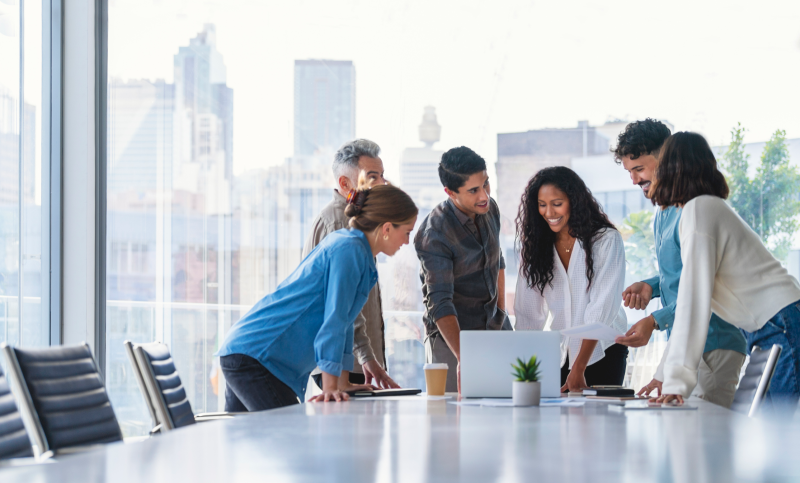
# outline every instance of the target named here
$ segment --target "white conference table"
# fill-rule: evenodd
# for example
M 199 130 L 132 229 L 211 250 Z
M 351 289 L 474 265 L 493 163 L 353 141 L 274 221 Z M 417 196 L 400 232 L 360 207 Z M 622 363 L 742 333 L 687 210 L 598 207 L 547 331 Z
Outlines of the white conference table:
M 111 444 L 85 453 L 62 457 L 57 463 L 0 470 L 1 482 L 215 482 L 253 481 L 278 482 L 422 482 L 455 481 L 478 482 L 505 481 L 666 482 L 800 481 L 800 428 L 796 423 L 751 419 L 703 401 L 691 399 L 700 409 L 692 411 L 612 411 L 606 404 L 592 403 L 576 408 L 540 407 L 520 408 L 457 406 L 442 400 L 426 400 L 416 396 L 386 400 L 357 400 L 344 403 L 306 404 L 187 427 L 140 442 Z

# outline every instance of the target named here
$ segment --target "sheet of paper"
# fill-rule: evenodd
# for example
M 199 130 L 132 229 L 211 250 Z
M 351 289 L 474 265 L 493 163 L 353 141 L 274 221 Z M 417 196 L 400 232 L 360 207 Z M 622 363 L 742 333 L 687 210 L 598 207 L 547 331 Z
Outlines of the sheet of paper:
M 416 396 L 419 398 L 427 400 L 444 400 L 451 399 L 454 397 L 448 395 L 442 396 L 428 395 L 425 393 L 421 393 Z
M 485 398 L 483 399 L 466 399 L 459 401 L 450 401 L 448 403 L 463 406 L 501 407 L 515 407 L 511 398 Z M 540 407 L 582 407 L 586 402 L 585 400 L 576 398 L 542 398 L 540 401 Z
M 457 401 L 448 401 L 448 404 L 452 404 L 462 406 L 481 406 L 481 401 L 483 400 L 477 399 L 463 399 L 465 400 Z
M 677 405 L 668 404 L 650 403 L 647 401 L 627 401 L 623 407 L 626 410 L 658 410 L 662 411 L 664 410 L 668 411 L 681 410 L 696 410 L 697 406 L 689 404 Z
M 586 401 L 585 399 L 571 398 L 550 398 L 544 399 L 544 398 L 540 400 L 540 407 L 580 407 L 585 405 Z
M 598 323 L 592 323 L 559 331 L 562 335 L 578 339 L 601 340 L 614 340 L 618 337 L 623 336 L 624 334 L 606 325 Z
M 481 406 L 496 407 L 514 407 L 513 401 L 510 399 L 498 399 L 492 398 L 494 399 L 481 399 Z

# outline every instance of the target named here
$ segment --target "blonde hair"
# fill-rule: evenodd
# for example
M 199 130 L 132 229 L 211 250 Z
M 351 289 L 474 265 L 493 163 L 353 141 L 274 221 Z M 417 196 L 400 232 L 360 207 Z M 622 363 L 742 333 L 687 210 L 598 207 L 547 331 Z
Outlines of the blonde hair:
M 399 188 L 389 184 L 379 185 L 368 188 L 365 174 L 362 170 L 359 176 L 359 187 L 348 195 L 348 204 L 345 210 L 345 215 L 349 217 L 349 226 L 360 230 L 366 233 L 371 232 L 385 223 L 391 223 L 396 226 L 410 223 L 418 215 L 418 209 L 409 195 Z

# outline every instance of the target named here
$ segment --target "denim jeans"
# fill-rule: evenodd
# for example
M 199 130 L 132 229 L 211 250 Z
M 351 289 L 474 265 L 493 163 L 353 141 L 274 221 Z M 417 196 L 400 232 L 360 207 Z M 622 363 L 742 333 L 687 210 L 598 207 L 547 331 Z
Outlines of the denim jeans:
M 771 383 L 763 404 L 763 408 L 768 411 L 795 412 L 800 398 L 800 300 L 787 306 L 772 318 L 760 329 L 752 333 L 743 331 L 747 344 L 748 355 L 755 345 L 763 349 L 768 349 L 775 344 L 782 346 L 782 351 L 777 363 Z
M 240 354 L 231 354 L 220 358 L 220 365 L 226 381 L 226 395 L 225 411 L 230 412 L 242 412 L 266 410 L 287 406 L 300 403 L 294 391 L 276 377 L 257 360 L 246 355 Z

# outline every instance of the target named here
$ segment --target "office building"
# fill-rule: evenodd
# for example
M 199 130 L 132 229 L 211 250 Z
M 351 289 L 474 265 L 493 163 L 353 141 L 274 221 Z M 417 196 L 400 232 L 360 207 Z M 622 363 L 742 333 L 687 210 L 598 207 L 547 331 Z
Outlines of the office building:
M 415 201 L 419 207 L 431 209 L 446 198 L 438 173 L 438 168 L 443 151 L 434 149 L 433 145 L 440 140 L 441 128 L 436 117 L 435 106 L 425 106 L 422 122 L 419 127 L 419 140 L 425 145 L 421 147 L 409 147 L 404 150 L 400 162 L 400 185 Z
M 295 60 L 294 67 L 294 153 L 295 157 L 335 152 L 341 145 L 355 137 L 355 68 L 352 61 L 322 60 Z

